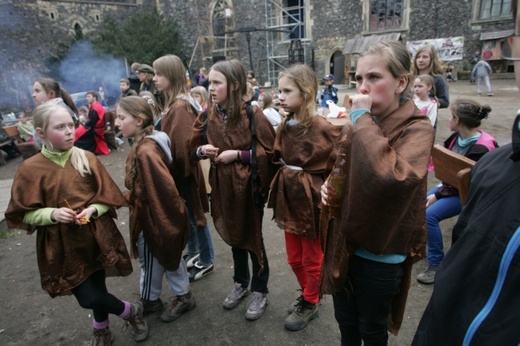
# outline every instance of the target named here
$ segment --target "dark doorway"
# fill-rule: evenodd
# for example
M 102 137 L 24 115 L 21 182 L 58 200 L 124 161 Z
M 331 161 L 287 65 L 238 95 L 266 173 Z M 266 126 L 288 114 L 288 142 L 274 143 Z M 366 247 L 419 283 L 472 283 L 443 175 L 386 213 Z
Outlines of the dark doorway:
M 330 66 L 330 73 L 334 75 L 335 79 L 335 84 L 344 84 L 345 82 L 345 76 L 344 72 L 345 58 L 342 52 L 338 50 L 336 51 L 335 51 L 331 57 L 329 62 Z

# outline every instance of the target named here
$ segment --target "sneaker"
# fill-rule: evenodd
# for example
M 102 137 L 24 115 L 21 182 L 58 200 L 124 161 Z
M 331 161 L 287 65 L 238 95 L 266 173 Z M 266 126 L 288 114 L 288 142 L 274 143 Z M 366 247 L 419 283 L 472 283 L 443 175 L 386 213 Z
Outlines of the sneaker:
M 242 300 L 244 297 L 248 296 L 250 292 L 247 288 L 243 288 L 241 284 L 239 283 L 235 283 L 235 287 L 234 288 L 226 298 L 222 306 L 226 309 L 232 309 L 236 307 Z
M 245 316 L 246 319 L 251 321 L 259 319 L 265 312 L 266 308 L 268 304 L 268 300 L 267 293 L 253 292 L 253 299 L 249 302 L 247 310 Z
M 302 294 L 294 300 L 289 306 L 287 311 L 289 315 L 293 313 L 297 307 L 304 298 L 303 299 L 303 294 Z
M 189 281 L 192 282 L 200 279 L 205 276 L 210 274 L 213 273 L 214 266 L 215 265 L 211 264 L 208 266 L 202 266 L 199 261 L 197 261 L 192 268 L 189 269 L 188 273 L 189 277 Z
M 146 322 L 143 318 L 143 306 L 141 302 L 131 303 L 131 316 L 125 319 L 126 322 L 125 327 L 131 326 L 131 332 L 135 341 L 138 342 L 143 341 L 147 338 L 149 330 Z
M 185 312 L 193 310 L 196 306 L 195 300 L 190 291 L 186 294 L 181 296 L 174 296 L 170 298 L 171 303 L 170 307 L 166 308 L 163 312 L 160 317 L 162 321 L 166 322 L 170 322 L 174 321 L 180 317 Z
M 491 96 L 495 96 L 494 95 L 491 91 L 491 93 L 486 94 L 491 97 Z
M 417 275 L 416 279 L 421 283 L 426 284 L 433 284 L 435 280 L 435 275 L 438 268 L 438 266 L 434 266 L 430 265 L 425 271 Z
M 101 329 L 93 329 L 93 337 L 91 345 L 94 346 L 102 346 L 111 345 L 114 339 L 112 334 L 108 327 L 107 328 Z
M 296 331 L 304 329 L 308 324 L 312 320 L 318 316 L 318 304 L 312 304 L 306 301 L 302 298 L 300 302 L 294 311 L 285 319 L 284 324 L 285 328 L 292 331 Z
M 200 256 L 199 254 L 193 255 L 195 256 L 190 256 L 189 254 L 185 254 L 183 257 L 184 262 L 185 261 L 187 268 L 188 269 L 192 268 L 194 265 L 197 260 L 198 262 L 198 260 Z
M 155 300 L 151 301 L 152 300 L 146 300 L 141 298 L 141 302 L 143 306 L 143 316 L 145 316 L 151 313 L 161 311 L 163 310 L 163 303 L 161 299 L 159 298 Z

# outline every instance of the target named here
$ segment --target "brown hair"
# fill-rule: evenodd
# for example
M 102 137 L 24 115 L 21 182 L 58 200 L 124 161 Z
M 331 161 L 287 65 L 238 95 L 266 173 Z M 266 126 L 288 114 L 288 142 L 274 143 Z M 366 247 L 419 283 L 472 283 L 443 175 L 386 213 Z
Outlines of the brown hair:
M 61 98 L 68 107 L 76 114 L 78 114 L 78 110 L 75 105 L 70 94 L 66 90 L 61 88 L 60 84 L 51 78 L 41 77 L 35 80 L 40 84 L 48 95 L 50 91 L 54 91 L 54 98 Z
M 153 67 L 157 74 L 164 75 L 170 84 L 169 90 L 164 90 L 165 102 L 165 109 L 170 108 L 174 103 L 180 94 L 188 95 L 188 87 L 186 77 L 186 72 L 182 60 L 178 57 L 174 55 L 166 55 L 156 59 L 153 63 Z
M 436 76 L 444 76 L 444 70 L 439 59 L 437 51 L 433 46 L 428 45 L 422 47 L 417 51 L 415 56 L 413 60 L 412 71 L 412 75 L 418 75 L 420 72 L 417 66 L 416 61 L 418 55 L 424 52 L 428 52 L 430 59 L 430 64 L 428 68 L 428 74 Z
M 450 105 L 450 109 L 453 114 L 467 127 L 471 129 L 480 127 L 481 123 L 481 120 L 487 118 L 492 109 L 489 105 L 482 105 L 475 101 L 468 99 L 458 99 Z

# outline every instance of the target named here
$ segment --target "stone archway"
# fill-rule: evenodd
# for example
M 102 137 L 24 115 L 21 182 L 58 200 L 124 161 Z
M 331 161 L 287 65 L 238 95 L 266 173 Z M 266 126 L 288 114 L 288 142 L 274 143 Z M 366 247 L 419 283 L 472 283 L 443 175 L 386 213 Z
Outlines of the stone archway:
M 345 82 L 345 57 L 340 50 L 335 50 L 331 56 L 329 61 L 330 73 L 334 75 L 335 79 L 335 84 L 343 84 L 348 83 L 348 76 Z

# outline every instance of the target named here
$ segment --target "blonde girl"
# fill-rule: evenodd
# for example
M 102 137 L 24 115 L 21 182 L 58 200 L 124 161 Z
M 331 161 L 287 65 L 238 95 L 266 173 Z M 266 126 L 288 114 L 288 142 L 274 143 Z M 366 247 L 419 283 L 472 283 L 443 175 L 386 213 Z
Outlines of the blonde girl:
M 412 75 L 416 76 L 424 74 L 429 74 L 434 78 L 434 82 L 436 95 L 436 99 L 439 104 L 439 108 L 447 108 L 449 105 L 449 91 L 447 82 L 444 76 L 444 71 L 436 50 L 433 46 L 422 46 L 417 52 L 414 58 L 414 62 L 411 69 Z M 431 98 L 435 95 L 430 94 Z
M 247 90 L 245 69 L 238 60 L 220 61 L 212 66 L 209 75 L 209 89 L 211 104 L 207 111 L 199 116 L 193 127 L 193 133 L 190 148 L 197 158 L 213 160 L 210 181 L 212 192 L 211 212 L 215 226 L 224 241 L 231 246 L 234 266 L 234 286 L 222 305 L 226 309 L 234 309 L 249 293 L 249 283 L 253 292 L 253 299 L 249 302 L 245 316 L 249 320 L 256 320 L 263 315 L 268 304 L 267 296 L 268 292 L 269 267 L 262 236 L 262 225 L 263 209 L 273 172 L 271 161 L 275 132 L 259 107 L 246 105 Z M 249 271 L 249 257 L 252 263 L 252 276 Z
M 432 126 L 436 127 L 437 117 L 437 102 L 432 98 L 430 96 L 431 93 L 436 94 L 435 91 L 434 80 L 432 76 L 425 74 L 416 77 L 414 83 L 413 87 L 414 93 L 414 101 L 416 105 L 419 109 L 422 114 L 427 115 L 431 122 Z
M 202 86 L 197 86 L 193 88 L 190 91 L 191 96 L 197 101 L 202 108 L 203 111 L 207 109 L 208 107 L 209 97 L 208 90 Z
M 289 114 L 278 127 L 274 148 L 274 161 L 282 164 L 271 184 L 271 191 L 268 206 L 274 209 L 274 218 L 280 228 L 284 230 L 288 262 L 297 278 L 302 293 L 289 307 L 289 315 L 283 323 L 288 330 L 300 330 L 306 327 L 308 323 L 318 315 L 319 291 L 319 279 L 323 255 L 320 243 L 319 223 L 320 217 L 320 189 L 325 179 L 325 168 L 341 128 L 331 125 L 325 118 L 316 116 L 315 96 L 318 89 L 317 77 L 308 65 L 294 65 L 281 74 L 278 83 L 281 106 Z
M 148 104 L 151 108 L 153 113 L 153 121 L 155 130 L 160 131 L 161 129 L 161 125 L 162 117 L 161 113 L 162 111 L 158 102 L 153 93 L 152 93 L 148 91 L 143 91 L 138 94 L 142 97 L 142 98 L 146 100 Z
M 368 345 L 387 345 L 389 330 L 396 334 L 401 324 L 411 276 L 411 265 L 425 256 L 425 206 L 424 199 L 427 183 L 427 168 L 434 137 L 434 131 L 429 120 L 417 110 L 409 92 L 410 74 L 410 61 L 407 49 L 400 41 L 377 42 L 362 53 L 356 69 L 357 94 L 349 96 L 351 110 L 350 117 L 351 123 L 344 127 L 338 155 L 344 155 L 344 165 L 334 165 L 333 170 L 344 168 L 342 188 L 334 191 L 335 184 L 325 183 L 321 189 L 323 204 L 328 204 L 330 196 L 337 195 L 341 204 L 334 220 L 324 219 L 324 232 L 322 244 L 324 251 L 321 284 L 322 294 L 333 294 L 335 315 L 340 328 L 342 344 L 360 345 L 362 341 Z
M 197 116 L 202 110 L 199 105 L 189 94 L 188 87 L 185 76 L 186 71 L 181 59 L 174 55 L 166 55 L 154 61 L 155 76 L 154 81 L 158 90 L 165 95 L 165 107 L 162 113 L 162 131 L 168 134 L 171 142 L 172 161 L 171 170 L 182 197 L 186 200 L 190 221 L 190 238 L 188 242 L 188 249 L 185 260 L 189 270 L 190 281 L 198 280 L 212 273 L 214 268 L 214 254 L 213 245 L 205 214 L 209 209 L 207 193 L 205 187 L 203 174 L 199 164 L 192 162 L 188 146 L 191 135 L 193 124 Z
M 187 241 L 189 228 L 186 208 L 169 170 L 172 160 L 169 139 L 165 132 L 154 131 L 154 118 L 152 109 L 144 98 L 137 96 L 122 98 L 117 108 L 117 124 L 124 137 L 134 137 L 134 143 L 127 159 L 125 185 L 129 191 L 127 198 L 130 204 L 130 240 L 133 255 L 139 257 L 141 267 L 140 292 L 145 314 L 162 310 L 163 304 L 160 298 L 163 277 L 165 277 L 172 292 L 171 305 L 162 311 L 161 318 L 164 322 L 174 321 L 184 313 L 195 308 L 196 304 L 191 293 L 186 265 L 182 259 L 182 252 Z
M 11 199 L 5 215 L 10 228 L 26 229 L 29 234 L 37 231 L 37 254 L 42 286 L 52 297 L 73 294 L 81 307 L 93 310 L 93 344 L 108 344 L 113 339 L 109 327 L 108 314 L 116 314 L 130 323 L 135 341 L 145 340 L 149 330 L 142 318 L 143 305 L 120 300 L 107 291 L 105 277 L 107 273 L 125 276 L 131 274 L 132 268 L 124 240 L 113 220 L 116 216 L 114 208 L 126 205 L 126 201 L 117 186 L 96 156 L 74 146 L 75 129 L 73 119 L 64 107 L 49 102 L 37 107 L 33 113 L 33 120 L 36 131 L 43 144 L 41 152 L 24 161 L 20 167 L 13 182 Z

